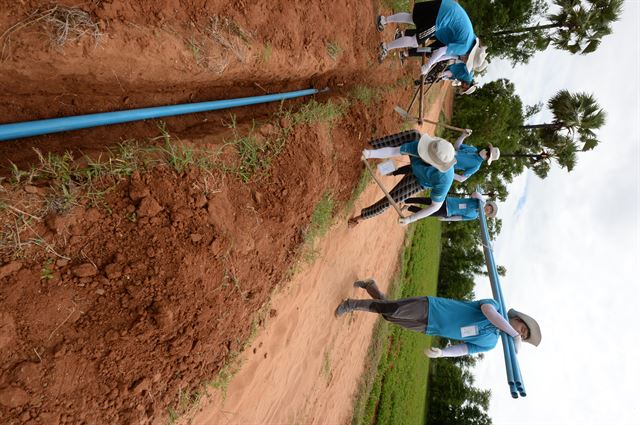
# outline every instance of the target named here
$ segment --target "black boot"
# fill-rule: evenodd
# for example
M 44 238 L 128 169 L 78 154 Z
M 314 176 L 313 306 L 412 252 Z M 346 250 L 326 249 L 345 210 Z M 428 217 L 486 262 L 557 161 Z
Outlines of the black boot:
M 377 312 L 372 306 L 375 301 L 371 300 L 362 300 L 346 299 L 337 307 L 334 314 L 337 318 L 347 313 L 354 311 L 360 311 Z
M 358 287 L 366 290 L 370 297 L 377 300 L 386 300 L 386 296 L 377 286 L 375 280 L 371 279 L 365 280 L 359 280 L 353 283 L 354 287 Z

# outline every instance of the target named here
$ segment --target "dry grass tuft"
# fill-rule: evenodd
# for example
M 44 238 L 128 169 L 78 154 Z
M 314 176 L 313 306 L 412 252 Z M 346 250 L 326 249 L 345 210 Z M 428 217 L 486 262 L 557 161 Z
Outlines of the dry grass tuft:
M 2 43 L 2 48 L 0 51 L 0 60 L 3 61 L 8 59 L 10 55 L 8 51 L 11 43 L 12 36 L 19 31 L 37 24 L 43 26 L 53 45 L 59 48 L 63 47 L 70 42 L 78 40 L 83 37 L 88 35 L 92 37 L 96 44 L 102 35 L 98 25 L 93 19 L 90 13 L 78 8 L 56 5 L 44 10 L 38 9 L 31 13 L 28 17 L 12 26 L 0 35 L 0 40 Z

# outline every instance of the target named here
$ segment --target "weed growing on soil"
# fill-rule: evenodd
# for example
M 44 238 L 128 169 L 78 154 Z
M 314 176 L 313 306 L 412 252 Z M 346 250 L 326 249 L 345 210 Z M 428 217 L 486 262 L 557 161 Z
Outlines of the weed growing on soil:
M 187 40 L 185 40 L 185 44 L 187 48 L 194 58 L 195 61 L 198 66 L 206 66 L 207 58 L 204 52 L 204 48 L 203 44 L 198 41 L 193 37 L 192 37 Z
M 314 242 L 317 238 L 322 236 L 328 231 L 333 219 L 334 202 L 330 193 L 325 192 L 320 200 L 317 204 L 312 214 L 310 223 L 305 232 L 304 236 L 303 253 L 303 257 L 305 261 L 309 262 L 314 260 L 317 254 L 313 247 Z
M 263 63 L 268 63 L 272 55 L 273 51 L 271 44 L 267 42 L 267 43 L 264 44 L 264 46 L 262 54 L 262 59 Z
M 408 0 L 382 0 L 383 5 L 391 9 L 396 13 L 404 11 L 410 11 L 411 9 L 410 4 L 412 3 Z
M 363 103 L 364 105 L 369 106 L 371 102 L 377 94 L 377 90 L 373 88 L 365 86 L 359 85 L 354 88 L 352 92 L 352 96 L 357 100 Z
M 97 159 L 86 158 L 77 163 L 70 152 L 60 155 L 50 153 L 46 155 L 35 149 L 40 163 L 27 171 L 21 170 L 13 163 L 11 167 L 11 177 L 8 182 L 8 190 L 23 190 L 25 186 L 35 184 L 39 185 L 27 208 L 13 205 L 8 201 L 2 201 L 0 239 L 0 255 L 21 258 L 24 254 L 24 250 L 30 246 L 37 245 L 49 253 L 62 258 L 67 258 L 56 252 L 55 247 L 47 243 L 33 228 L 33 221 L 39 222 L 49 213 L 62 214 L 78 204 L 88 207 L 100 207 L 110 213 L 111 209 L 105 199 L 106 195 L 115 189 L 121 180 L 130 176 L 137 171 L 146 171 L 157 166 L 167 165 L 178 174 L 184 173 L 190 168 L 195 168 L 205 171 L 204 187 L 208 187 L 205 179 L 213 174 L 215 153 L 205 150 L 197 150 L 190 147 L 173 143 L 163 123 L 159 126 L 164 143 L 162 147 L 144 147 L 132 141 L 125 142 L 113 149 L 109 149 L 108 159 L 102 160 L 101 156 Z M 126 217 L 132 221 L 138 220 L 136 216 Z
M 320 103 L 315 100 L 311 100 L 303 105 L 296 113 L 293 113 L 291 117 L 294 125 L 305 124 L 310 124 L 318 122 L 327 122 L 332 127 L 338 119 L 342 118 L 346 113 L 350 105 L 347 100 L 342 100 L 335 102 L 330 100 L 325 103 Z
M 170 407 L 168 410 L 169 417 L 168 418 L 168 424 L 172 425 L 178 421 L 183 416 L 192 413 L 197 407 L 200 401 L 207 391 L 203 387 L 201 390 L 187 391 L 179 390 L 178 401 L 175 407 Z
M 354 207 L 355 202 L 365 189 L 367 185 L 371 182 L 372 178 L 369 172 L 365 170 L 363 170 L 358 183 L 354 189 L 350 198 L 347 202 L 344 209 L 344 215 L 349 215 Z
M 43 265 L 41 272 L 41 280 L 51 280 L 53 277 L 53 270 L 52 266 L 53 260 L 52 258 L 48 258 Z
M 57 5 L 44 10 L 37 9 L 26 18 L 7 29 L 0 37 L 0 41 L 2 41 L 2 48 L 0 52 L 0 60 L 7 60 L 9 55 L 8 50 L 10 44 L 12 35 L 25 28 L 38 23 L 44 25 L 50 35 L 52 43 L 61 48 L 69 42 L 78 40 L 86 35 L 91 36 L 96 44 L 102 35 L 98 25 L 93 19 L 89 13 L 78 8 Z
M 204 170 L 210 170 L 214 167 L 210 158 L 211 154 L 207 152 L 203 152 L 197 151 L 193 148 L 185 145 L 172 143 L 170 135 L 166 129 L 166 124 L 162 122 L 157 126 L 161 132 L 161 136 L 164 140 L 164 146 L 158 149 L 163 153 L 165 159 L 170 167 L 177 173 L 181 175 L 185 173 L 190 167 L 195 167 Z
M 328 41 L 326 45 L 327 52 L 332 59 L 336 60 L 338 56 L 342 53 L 343 49 L 334 41 Z
M 221 18 L 217 16 L 211 17 L 207 26 L 205 32 L 209 37 L 234 54 L 241 62 L 245 62 L 245 54 L 239 43 L 232 40 L 234 37 L 239 39 L 247 46 L 249 45 L 252 38 L 250 34 L 234 21 L 227 18 Z

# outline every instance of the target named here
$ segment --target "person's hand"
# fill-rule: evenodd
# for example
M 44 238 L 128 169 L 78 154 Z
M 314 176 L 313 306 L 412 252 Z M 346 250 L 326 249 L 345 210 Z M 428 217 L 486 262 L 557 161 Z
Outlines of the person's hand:
M 471 194 L 471 198 L 478 199 L 478 200 L 482 200 L 484 199 L 482 194 L 479 192 L 475 191 Z
M 401 217 L 398 219 L 398 223 L 405 226 L 411 223 L 411 221 L 409 217 Z
M 465 137 L 469 137 L 472 133 L 472 129 L 465 129 L 463 135 L 464 133 Z
M 522 345 L 522 339 L 520 335 L 515 335 L 517 336 L 513 337 L 516 354 L 518 353 Z
M 424 352 L 427 357 L 432 358 L 439 358 L 443 356 L 442 350 L 440 348 L 433 347 L 426 349 Z
M 369 159 L 370 158 L 370 154 L 368 149 L 364 149 L 362 152 L 362 156 L 366 159 Z

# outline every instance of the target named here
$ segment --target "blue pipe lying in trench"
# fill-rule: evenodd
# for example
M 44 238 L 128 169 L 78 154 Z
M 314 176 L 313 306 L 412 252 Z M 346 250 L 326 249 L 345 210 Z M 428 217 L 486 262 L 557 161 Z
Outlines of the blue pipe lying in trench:
M 278 101 L 315 94 L 329 90 L 306 89 L 297 91 L 251 97 L 166 106 L 153 107 L 121 111 L 100 113 L 51 119 L 38 120 L 0 125 L 0 141 L 10 140 L 27 137 L 107 125 L 117 124 L 141 120 L 159 118 L 180 115 L 238 107 Z
M 506 307 L 499 280 L 492 248 L 489 238 L 488 230 L 484 208 L 479 208 L 479 218 L 484 252 L 492 291 L 494 298 L 499 304 L 503 317 L 508 320 Z M 507 380 L 510 390 L 511 396 L 515 398 L 526 396 L 526 392 L 522 378 L 519 365 L 515 351 L 513 338 L 501 332 L 501 337 L 503 348 L 507 376 Z

